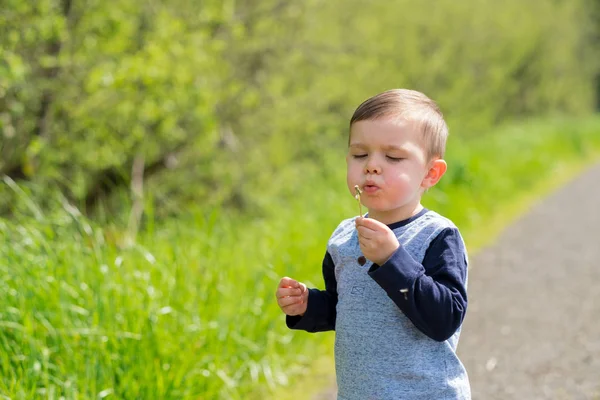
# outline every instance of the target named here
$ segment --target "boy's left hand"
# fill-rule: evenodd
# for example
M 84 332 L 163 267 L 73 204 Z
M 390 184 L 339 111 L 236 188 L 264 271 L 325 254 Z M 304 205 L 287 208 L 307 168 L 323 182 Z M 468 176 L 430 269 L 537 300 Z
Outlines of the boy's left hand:
M 360 247 L 362 252 L 365 257 L 374 263 L 381 265 L 385 263 L 399 247 L 400 245 L 393 231 L 386 225 L 376 220 L 370 218 L 358 217 L 355 221 Z

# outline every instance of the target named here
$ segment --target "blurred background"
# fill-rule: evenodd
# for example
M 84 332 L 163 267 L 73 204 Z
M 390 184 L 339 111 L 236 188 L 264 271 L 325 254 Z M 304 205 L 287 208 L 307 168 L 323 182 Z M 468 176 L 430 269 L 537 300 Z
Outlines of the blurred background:
M 600 119 L 597 115 L 600 90 L 600 3 L 595 0 L 466 1 L 246 0 L 167 1 L 151 0 L 36 0 L 1 0 L 0 15 L 0 394 L 8 398 L 61 398 L 226 399 L 285 398 L 284 392 L 307 393 L 326 384 L 311 378 L 319 367 L 331 372 L 332 334 L 311 335 L 288 332 L 273 296 L 278 281 L 284 274 L 321 288 L 321 263 L 328 237 L 339 221 L 357 214 L 359 209 L 345 187 L 345 154 L 350 116 L 361 101 L 386 89 L 403 87 L 420 90 L 438 102 L 450 127 L 447 176 L 425 197 L 425 205 L 456 221 L 473 253 L 535 199 L 600 157 Z

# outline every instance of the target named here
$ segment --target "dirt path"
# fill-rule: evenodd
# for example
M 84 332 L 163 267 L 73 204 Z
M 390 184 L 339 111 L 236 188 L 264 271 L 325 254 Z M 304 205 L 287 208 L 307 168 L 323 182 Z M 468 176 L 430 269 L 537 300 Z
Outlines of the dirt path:
M 471 261 L 468 292 L 469 308 L 461 336 L 458 352 L 468 371 L 474 400 L 513 399 L 587 399 L 600 400 L 600 165 L 596 165 L 537 205 L 527 214 L 506 230 L 493 245 L 480 251 Z M 318 395 L 314 400 L 335 400 L 335 388 Z
M 504 232 L 493 246 L 482 250 L 472 262 L 469 287 L 469 308 L 462 334 L 458 352 L 469 373 L 474 399 L 600 399 L 600 165 L 596 165 L 536 206 L 525 216 Z

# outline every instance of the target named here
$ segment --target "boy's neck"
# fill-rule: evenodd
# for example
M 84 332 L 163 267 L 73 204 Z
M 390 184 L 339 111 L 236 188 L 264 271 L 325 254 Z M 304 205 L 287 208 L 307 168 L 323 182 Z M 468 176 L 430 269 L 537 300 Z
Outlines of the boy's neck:
M 407 205 L 395 210 L 381 212 L 369 210 L 368 217 L 388 225 L 408 219 L 422 211 L 424 207 L 423 207 L 420 202 L 416 204 Z

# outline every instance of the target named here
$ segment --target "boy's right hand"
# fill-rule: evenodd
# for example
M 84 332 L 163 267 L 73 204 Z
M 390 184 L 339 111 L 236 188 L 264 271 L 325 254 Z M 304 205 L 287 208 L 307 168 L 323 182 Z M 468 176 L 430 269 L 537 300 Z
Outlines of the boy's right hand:
M 292 316 L 303 316 L 307 309 L 307 305 L 309 292 L 306 285 L 288 277 L 285 277 L 280 280 L 276 293 L 277 302 L 282 311 L 287 315 Z

